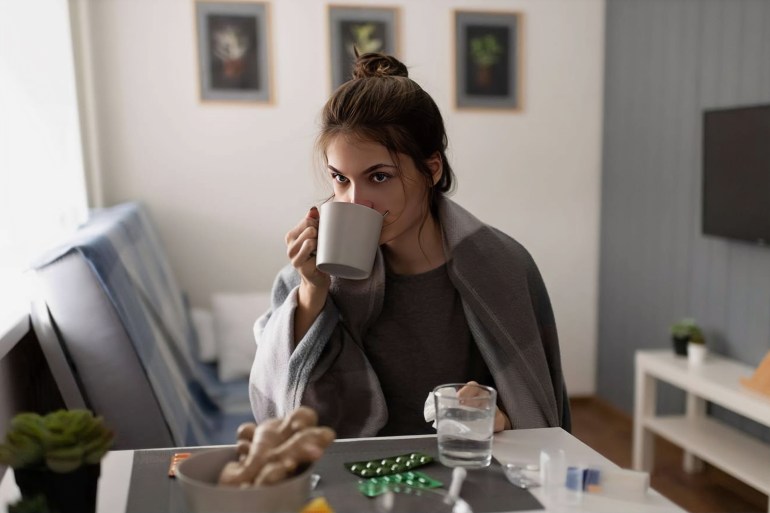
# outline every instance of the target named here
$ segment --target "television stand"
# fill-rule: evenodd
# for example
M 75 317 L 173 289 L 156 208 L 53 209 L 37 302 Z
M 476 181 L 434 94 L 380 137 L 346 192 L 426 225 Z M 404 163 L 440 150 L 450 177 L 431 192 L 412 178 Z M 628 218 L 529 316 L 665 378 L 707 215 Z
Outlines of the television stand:
M 687 359 L 676 355 L 671 350 L 642 350 L 635 353 L 635 394 L 632 465 L 635 470 L 651 471 L 654 464 L 654 434 L 660 435 L 685 450 L 683 465 L 688 474 L 701 470 L 703 460 L 770 496 L 770 445 L 706 415 L 706 400 L 767 426 L 770 426 L 770 397 L 746 388 L 740 384 L 740 378 L 752 376 L 754 368 L 711 353 L 702 365 L 691 368 Z M 682 415 L 656 415 L 656 384 L 658 379 L 686 391 L 686 412 Z

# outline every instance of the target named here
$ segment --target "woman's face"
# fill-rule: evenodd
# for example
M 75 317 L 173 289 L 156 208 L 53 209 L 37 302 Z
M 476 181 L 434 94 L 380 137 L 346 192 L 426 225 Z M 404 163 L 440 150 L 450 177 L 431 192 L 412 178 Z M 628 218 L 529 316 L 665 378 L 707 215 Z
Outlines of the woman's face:
M 412 159 L 404 154 L 398 154 L 400 171 L 387 149 L 381 144 L 359 140 L 343 136 L 336 136 L 326 149 L 328 176 L 332 183 L 334 192 L 334 201 L 358 203 L 374 209 L 383 214 L 388 213 L 384 221 L 379 243 L 387 244 L 408 234 L 417 234 L 428 210 L 425 178 L 417 169 Z

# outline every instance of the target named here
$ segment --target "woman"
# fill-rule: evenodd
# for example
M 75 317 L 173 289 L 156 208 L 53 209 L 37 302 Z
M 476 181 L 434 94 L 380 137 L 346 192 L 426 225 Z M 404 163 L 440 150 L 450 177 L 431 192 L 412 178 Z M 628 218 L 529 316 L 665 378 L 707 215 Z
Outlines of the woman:
M 445 154 L 447 139 L 441 114 L 431 97 L 409 78 L 406 67 L 392 56 L 365 54 L 357 58 L 352 79 L 335 91 L 324 107 L 318 148 L 324 157 L 335 200 L 364 204 L 385 215 L 373 272 L 367 280 L 355 281 L 333 278 L 315 268 L 319 213 L 315 207 L 285 236 L 290 264 L 279 273 L 273 288 L 272 309 L 256 322 L 257 351 L 250 379 L 250 397 L 256 421 L 285 414 L 302 404 L 317 409 L 321 423 L 332 427 L 343 437 L 429 433 L 432 429 L 423 418 L 423 405 L 429 391 L 439 384 L 472 381 L 496 387 L 499 397 L 494 429 L 569 426 L 569 412 L 561 368 L 557 334 L 548 295 L 533 259 L 521 245 L 501 232 L 482 223 L 445 196 L 452 188 L 454 176 Z

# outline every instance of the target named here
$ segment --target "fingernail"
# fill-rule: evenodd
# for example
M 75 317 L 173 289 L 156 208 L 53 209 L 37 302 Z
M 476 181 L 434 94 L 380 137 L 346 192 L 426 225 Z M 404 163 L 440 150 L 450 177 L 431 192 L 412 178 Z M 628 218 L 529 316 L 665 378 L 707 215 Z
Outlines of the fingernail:
M 315 219 L 319 219 L 320 215 L 317 207 L 313 206 L 312 206 L 309 211 L 307 216 Z

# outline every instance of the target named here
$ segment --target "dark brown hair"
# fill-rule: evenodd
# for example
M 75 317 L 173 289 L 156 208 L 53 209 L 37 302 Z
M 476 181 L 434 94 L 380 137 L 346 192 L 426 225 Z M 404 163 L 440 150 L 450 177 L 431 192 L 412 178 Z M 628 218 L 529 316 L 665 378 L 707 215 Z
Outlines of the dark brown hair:
M 332 139 L 339 135 L 351 136 L 380 144 L 387 148 L 398 165 L 397 153 L 408 155 L 426 181 L 430 211 L 436 217 L 438 199 L 453 189 L 454 175 L 445 153 L 448 142 L 442 116 L 433 99 L 415 82 L 409 78 L 406 66 L 394 57 L 377 53 L 366 53 L 357 57 L 354 67 L 352 79 L 339 87 L 328 100 L 322 112 L 321 130 L 316 145 L 325 157 L 325 152 Z M 425 161 L 438 152 L 442 162 L 442 175 L 434 186 L 432 174 Z

